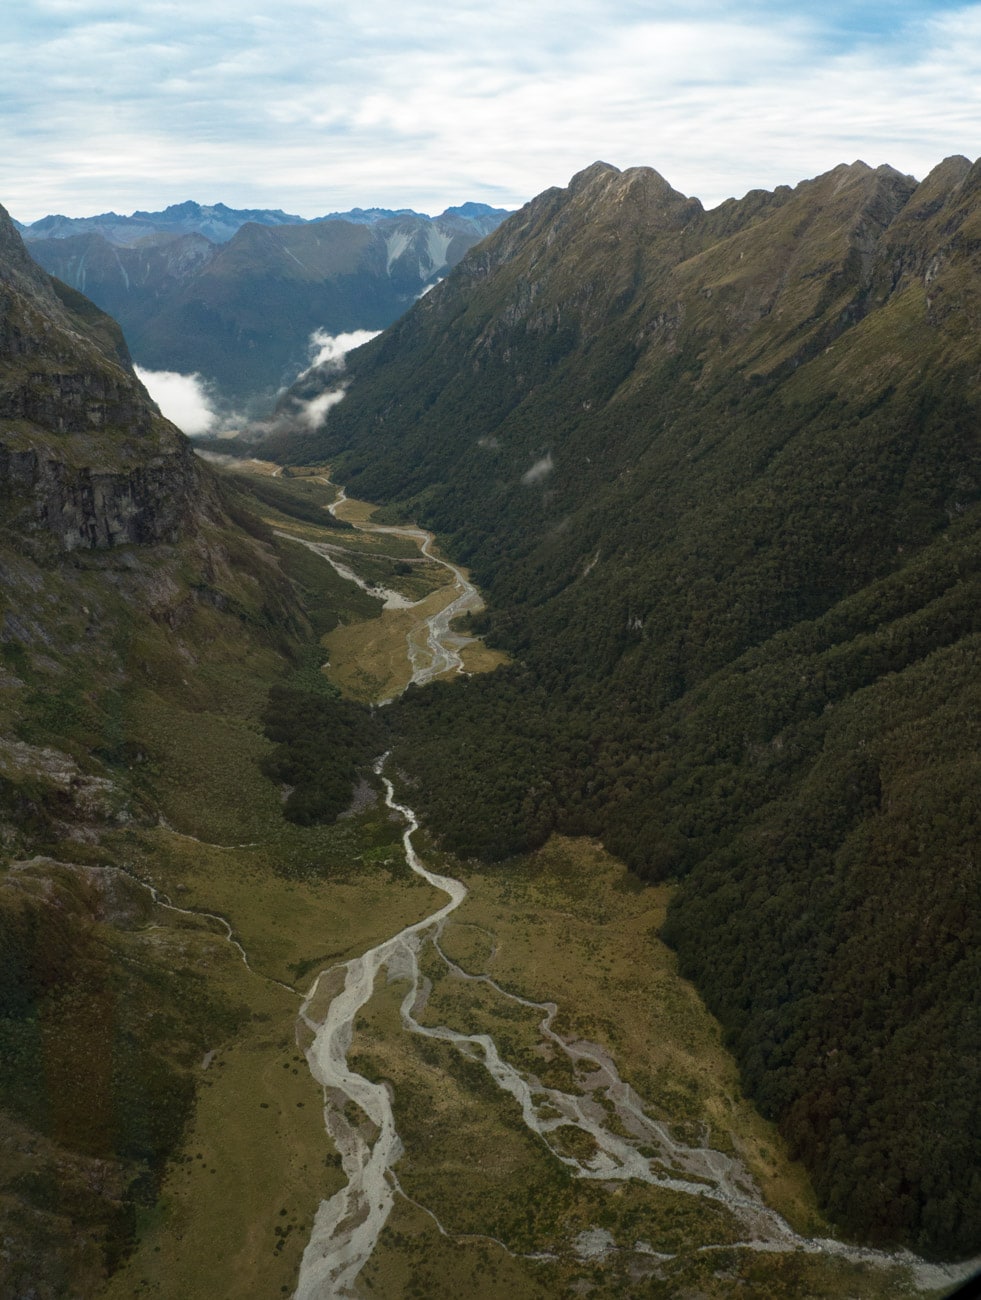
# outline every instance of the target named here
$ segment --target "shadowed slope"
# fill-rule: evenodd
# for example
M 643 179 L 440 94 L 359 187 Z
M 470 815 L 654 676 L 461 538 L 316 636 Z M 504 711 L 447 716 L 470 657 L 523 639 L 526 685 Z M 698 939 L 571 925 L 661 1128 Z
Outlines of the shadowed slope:
M 418 799 L 449 845 L 467 854 L 505 855 L 542 841 L 552 829 L 600 836 L 644 875 L 685 877 L 669 924 L 684 965 L 725 1023 L 755 1095 L 809 1161 L 829 1209 L 856 1233 L 945 1255 L 977 1250 L 981 1028 L 968 992 L 977 986 L 977 733 L 979 332 L 981 165 L 949 158 L 920 185 L 889 168 L 856 163 L 773 195 L 754 193 L 707 214 L 649 170 L 594 166 L 519 211 L 397 325 L 349 359 L 349 394 L 317 435 L 280 442 L 282 456 L 328 457 L 351 492 L 395 502 L 446 536 L 488 595 L 490 614 L 478 625 L 519 661 L 494 677 L 409 696 L 398 711 L 403 763 L 427 777 Z

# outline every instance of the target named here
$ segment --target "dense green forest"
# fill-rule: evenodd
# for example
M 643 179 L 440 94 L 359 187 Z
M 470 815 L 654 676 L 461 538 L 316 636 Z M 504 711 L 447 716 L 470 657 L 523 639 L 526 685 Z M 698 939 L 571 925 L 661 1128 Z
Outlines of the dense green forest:
M 262 765 L 266 775 L 290 787 L 284 803 L 284 817 L 302 826 L 332 821 L 351 803 L 352 790 L 359 774 L 367 770 L 382 748 L 382 729 L 364 707 L 342 699 L 324 682 L 326 689 L 292 684 L 271 687 L 265 718 L 265 735 L 277 745 Z
M 275 441 L 270 450 L 293 463 L 328 458 L 352 494 L 388 502 L 442 534 L 488 595 L 477 629 L 514 660 L 495 675 L 409 691 L 389 716 L 417 806 L 446 846 L 468 857 L 507 858 L 560 832 L 598 836 L 645 878 L 680 880 L 667 935 L 725 1028 L 752 1094 L 809 1165 L 828 1211 L 859 1237 L 952 1258 L 981 1248 L 981 1025 L 978 1014 L 979 679 L 978 303 L 981 168 L 953 158 L 919 185 L 887 168 L 856 166 L 706 213 L 651 172 L 596 166 L 518 213 L 398 324 L 350 359 L 350 392 L 319 433 Z

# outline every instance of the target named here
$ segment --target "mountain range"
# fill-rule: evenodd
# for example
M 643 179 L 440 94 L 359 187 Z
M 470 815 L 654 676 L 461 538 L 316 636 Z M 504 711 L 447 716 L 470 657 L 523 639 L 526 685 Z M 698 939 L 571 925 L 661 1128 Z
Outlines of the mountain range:
M 978 428 L 981 423 L 981 163 L 947 158 L 924 181 L 859 163 L 707 211 L 650 169 L 594 165 L 509 217 L 385 332 L 348 356 L 344 393 L 318 429 L 287 424 L 242 444 L 291 465 L 326 465 L 347 489 L 431 528 L 484 587 L 488 609 L 471 624 L 510 659 L 494 673 L 426 685 L 371 716 L 324 687 L 319 636 L 366 597 L 256 517 L 296 509 L 285 475 L 252 492 L 212 472 L 146 397 L 119 326 L 72 286 L 40 269 L 0 209 L 0 1112 L 0 1286 L 14 1294 L 94 1294 L 131 1248 L 171 1169 L 175 1191 L 199 1171 L 173 1165 L 217 1042 L 244 1042 L 249 1147 L 266 1078 L 297 1073 L 269 1018 L 293 1026 L 297 999 L 279 980 L 304 978 L 323 952 L 321 887 L 334 862 L 383 865 L 400 828 L 368 813 L 334 842 L 322 827 L 283 823 L 284 795 L 270 740 L 286 747 L 334 812 L 385 729 L 403 782 L 435 842 L 465 858 L 509 861 L 559 833 L 600 839 L 643 880 L 674 882 L 666 935 L 722 1026 L 749 1093 L 808 1167 L 825 1211 L 849 1235 L 950 1260 L 980 1249 L 981 1027 L 977 1010 L 981 553 Z M 431 268 L 452 229 L 395 218 L 243 227 L 203 264 L 232 259 L 211 284 L 244 313 L 247 295 L 232 271 L 264 259 L 282 311 L 302 302 L 307 273 L 340 282 L 360 267 Z M 222 890 L 241 916 L 260 909 L 269 980 L 216 953 L 212 891 Z M 274 1145 L 306 1153 L 305 1098 L 278 1105 Z M 289 947 L 309 882 L 315 946 Z M 305 404 L 334 379 L 313 371 L 296 394 Z M 151 879 L 185 891 L 183 911 L 145 884 Z M 169 232 L 162 248 L 210 240 Z M 296 519 L 324 518 L 312 497 Z
M 305 218 L 276 209 L 233 209 L 222 203 L 203 205 L 191 200 L 156 211 L 137 210 L 128 216 L 110 212 L 88 217 L 70 217 L 52 214 L 27 224 L 13 221 L 14 226 L 28 244 L 40 240 L 63 239 L 83 234 L 98 234 L 117 246 L 130 246 L 152 236 L 163 234 L 201 234 L 214 243 L 226 243 L 245 224 L 257 224 L 272 227 L 336 220 L 369 225 L 392 218 L 408 217 L 428 221 L 458 217 L 483 234 L 490 233 L 510 211 L 474 202 L 448 208 L 436 219 L 410 209 L 356 208 L 343 212 L 333 212 L 318 218 Z
M 513 662 L 497 674 L 410 693 L 392 711 L 400 759 L 434 834 L 463 856 L 503 858 L 542 843 L 553 832 L 599 837 L 646 879 L 678 881 L 666 933 L 724 1028 L 752 1095 L 810 1169 L 826 1210 L 849 1232 L 937 1255 L 964 1255 L 981 1247 L 981 1023 L 977 1012 L 980 693 L 981 162 L 949 157 L 920 182 L 887 166 L 844 165 L 795 187 L 753 192 L 707 212 L 652 170 L 595 164 L 518 211 L 382 336 L 348 356 L 346 395 L 318 431 L 279 432 L 264 452 L 292 463 L 327 461 L 348 491 L 437 530 L 486 591 L 489 609 L 474 625 Z
M 198 373 L 213 387 L 216 399 L 227 407 L 269 404 L 276 390 L 296 377 L 310 362 L 310 337 L 316 330 L 331 334 L 386 327 L 506 216 L 505 211 L 470 202 L 432 218 L 419 213 L 361 209 L 308 221 L 276 211 L 236 210 L 187 202 L 157 213 L 137 212 L 125 217 L 111 213 L 89 218 L 46 217 L 21 230 L 34 260 L 51 274 L 87 296 L 121 323 L 134 359 L 146 369 Z
M 148 237 L 164 234 L 202 234 L 215 243 L 227 242 L 241 226 L 249 222 L 271 226 L 303 223 L 304 219 L 278 210 L 260 209 L 232 209 L 224 204 L 202 205 L 194 201 L 187 201 L 156 212 L 138 210 L 126 216 L 112 211 L 88 217 L 69 217 L 59 214 L 50 214 L 29 224 L 13 222 L 26 242 L 53 239 L 62 239 L 84 234 L 98 234 L 114 245 L 128 246 Z

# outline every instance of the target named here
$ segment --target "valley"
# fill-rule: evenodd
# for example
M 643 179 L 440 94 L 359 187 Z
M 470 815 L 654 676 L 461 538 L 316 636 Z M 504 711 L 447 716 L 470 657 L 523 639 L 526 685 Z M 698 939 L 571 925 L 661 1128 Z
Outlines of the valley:
M 976 1257 L 977 1030 L 978 580 L 976 293 L 981 165 L 950 158 L 923 181 L 861 163 L 707 212 L 648 169 L 594 165 L 509 218 L 378 339 L 302 377 L 269 419 L 208 465 L 146 399 L 119 328 L 76 291 L 36 268 L 0 210 L 0 1231 L 0 1289 L 16 1296 L 341 1296 L 876 1297 L 944 1295 Z M 287 221 L 282 237 L 247 223 L 245 241 L 294 250 L 320 236 Z M 349 230 L 346 257 L 372 240 Z
M 379 540 L 386 549 L 402 538 L 414 544 L 431 575 L 435 568 L 436 590 L 406 605 L 398 599 L 388 599 L 379 617 L 377 630 L 361 622 L 331 634 L 324 643 L 330 654 L 329 678 L 362 702 L 376 704 L 390 701 L 411 685 L 420 686 L 444 676 L 491 671 L 507 660 L 504 654 L 487 649 L 478 638 L 453 629 L 453 623 L 483 609 L 483 601 L 463 569 L 438 555 L 433 536 L 423 529 L 371 523 L 376 507 L 349 499 L 342 489 L 336 501 L 329 506 L 331 513 Z
M 919 182 L 887 166 L 842 165 L 814 179 L 705 210 L 651 169 L 594 164 L 516 213 L 389 331 L 348 357 L 346 396 L 320 428 L 269 438 L 259 447 L 288 465 L 327 460 L 348 489 L 436 532 L 488 596 L 473 628 L 512 660 L 497 672 L 408 692 L 391 706 L 400 762 L 412 783 L 412 805 L 443 848 L 484 861 L 504 861 L 541 848 L 553 833 L 595 837 L 646 881 L 677 883 L 663 932 L 722 1025 L 748 1091 L 808 1166 L 827 1214 L 858 1238 L 946 1259 L 977 1255 L 979 1022 L 968 991 L 978 987 L 979 513 L 976 297 L 981 164 L 952 156 Z
M 330 863 L 328 879 L 284 877 L 274 858 L 283 834 L 257 825 L 258 843 L 222 847 L 161 827 L 153 857 L 171 864 L 160 879 L 187 906 L 221 912 L 249 956 L 253 974 L 217 936 L 213 979 L 248 1005 L 253 1026 L 217 1048 L 204 1073 L 193 1124 L 135 1252 L 110 1284 L 109 1297 L 262 1294 L 428 1296 L 674 1295 L 690 1286 L 720 1298 L 748 1286 L 761 1295 L 879 1296 L 941 1294 L 956 1273 L 907 1258 L 854 1249 L 831 1241 L 806 1176 L 745 1097 L 718 1028 L 658 937 L 672 889 L 644 887 L 594 842 L 556 837 L 535 854 L 481 871 L 433 846 L 379 760 L 360 812 L 316 833 Z M 338 514 L 368 531 L 363 549 L 345 543 L 344 567 L 377 577 L 383 547 L 433 544 L 423 529 L 371 524 L 372 507 L 305 485 Z M 394 622 L 389 634 L 414 673 L 422 638 Z M 303 523 L 306 546 L 332 547 L 318 558 L 329 571 L 338 546 L 312 523 Z M 437 592 L 449 609 L 466 581 L 456 570 Z M 351 636 L 370 627 L 396 609 L 346 623 Z M 623 1017 L 621 1009 L 640 1001 L 645 1017 Z M 425 598 L 415 617 L 434 619 Z

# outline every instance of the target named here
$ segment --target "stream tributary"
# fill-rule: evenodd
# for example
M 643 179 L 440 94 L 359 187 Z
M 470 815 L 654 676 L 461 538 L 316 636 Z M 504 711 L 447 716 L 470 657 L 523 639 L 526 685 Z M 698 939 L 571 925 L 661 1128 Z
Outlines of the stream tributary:
M 464 671 L 462 650 L 473 638 L 452 629 L 453 622 L 467 613 L 479 610 L 483 602 L 477 589 L 461 568 L 437 554 L 433 534 L 419 527 L 356 522 L 359 531 L 406 539 L 416 543 L 422 558 L 448 571 L 451 581 L 438 591 L 414 602 L 395 590 L 367 581 L 354 569 L 355 557 L 342 546 L 332 543 L 298 538 L 288 533 L 278 534 L 303 545 L 329 563 L 339 576 L 354 583 L 369 595 L 381 601 L 383 611 L 419 610 L 418 620 L 410 622 L 405 641 L 411 684 L 422 685 L 438 677 Z M 343 489 L 339 489 L 338 496 L 328 509 L 335 518 L 349 501 Z

